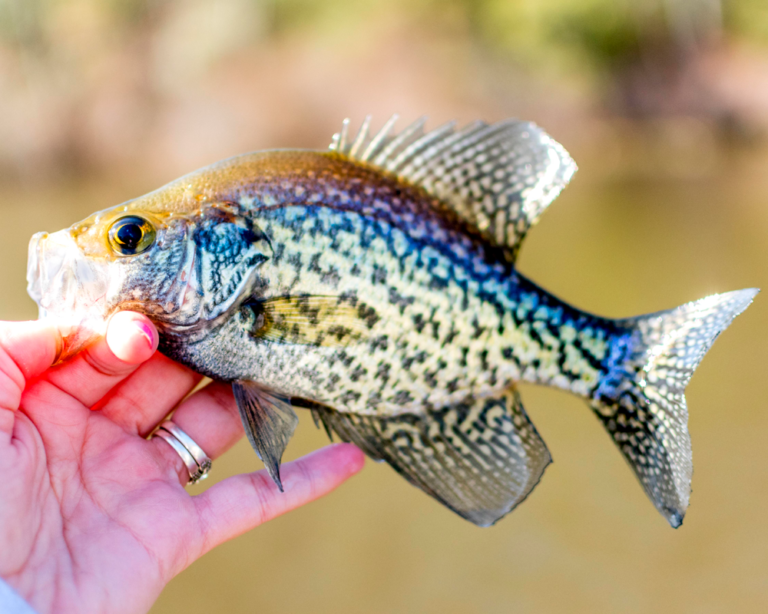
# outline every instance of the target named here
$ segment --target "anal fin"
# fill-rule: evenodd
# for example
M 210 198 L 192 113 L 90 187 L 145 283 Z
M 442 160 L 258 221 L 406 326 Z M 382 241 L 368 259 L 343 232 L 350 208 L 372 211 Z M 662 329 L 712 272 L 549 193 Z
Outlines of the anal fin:
M 298 418 L 289 402 L 276 396 L 261 386 L 249 381 L 235 381 L 232 386 L 234 395 L 249 442 L 265 465 L 266 469 L 281 491 L 284 491 L 280 478 L 280 464 L 283 453 L 298 423 Z
M 463 517 L 480 526 L 492 525 L 526 498 L 539 481 L 551 458 L 549 451 L 525 412 L 516 390 L 512 389 L 495 398 L 485 398 L 430 411 L 422 415 L 409 414 L 387 417 L 343 413 L 317 404 L 312 407 L 313 414 L 330 430 L 336 432 L 342 440 L 353 443 L 375 460 L 385 460 L 409 481 Z

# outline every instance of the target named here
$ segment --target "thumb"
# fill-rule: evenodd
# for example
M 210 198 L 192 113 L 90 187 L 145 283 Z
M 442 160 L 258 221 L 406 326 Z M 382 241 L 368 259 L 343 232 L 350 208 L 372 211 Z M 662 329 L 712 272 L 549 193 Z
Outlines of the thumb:
M 115 357 L 126 363 L 139 364 L 149 359 L 158 347 L 159 336 L 153 323 L 144 315 L 129 311 L 117 312 L 110 320 L 107 329 L 106 338 L 107 344 Z

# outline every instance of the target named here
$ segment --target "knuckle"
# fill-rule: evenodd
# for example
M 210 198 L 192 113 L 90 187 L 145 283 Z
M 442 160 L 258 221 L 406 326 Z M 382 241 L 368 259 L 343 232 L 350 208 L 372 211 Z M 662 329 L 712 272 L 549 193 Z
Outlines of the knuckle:
M 212 402 L 224 411 L 228 413 L 235 414 L 237 413 L 237 409 L 232 392 L 231 386 L 219 383 L 212 383 L 207 388 L 209 396 Z
M 99 347 L 98 348 L 88 349 L 83 353 L 83 359 L 87 365 L 99 374 L 110 377 L 121 375 L 131 370 L 134 366 L 123 363 L 113 356 L 102 356 L 103 348 Z
M 262 524 L 272 518 L 273 498 L 271 495 L 272 491 L 272 483 L 270 478 L 263 472 L 250 473 L 250 480 L 254 495 L 257 503 L 255 512 L 257 524 Z
M 318 487 L 315 473 L 308 462 L 302 459 L 296 460 L 296 466 L 299 472 L 301 479 L 304 483 L 310 498 L 314 498 L 317 494 Z
M 4 339 L 0 335 L 0 376 L 4 380 L 3 384 L 3 388 L 9 385 L 21 392 L 24 388 L 26 383 L 24 373 L 4 345 Z

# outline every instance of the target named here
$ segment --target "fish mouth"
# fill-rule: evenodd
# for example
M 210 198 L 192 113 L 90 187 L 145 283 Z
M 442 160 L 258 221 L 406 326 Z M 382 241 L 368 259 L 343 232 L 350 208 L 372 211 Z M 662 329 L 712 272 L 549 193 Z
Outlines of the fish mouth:
M 27 274 L 28 294 L 38 304 L 39 318 L 50 321 L 56 325 L 62 337 L 62 347 L 56 363 L 62 362 L 105 333 L 108 316 L 106 296 L 109 281 L 104 265 L 84 257 L 68 230 L 54 233 L 36 233 L 29 243 Z

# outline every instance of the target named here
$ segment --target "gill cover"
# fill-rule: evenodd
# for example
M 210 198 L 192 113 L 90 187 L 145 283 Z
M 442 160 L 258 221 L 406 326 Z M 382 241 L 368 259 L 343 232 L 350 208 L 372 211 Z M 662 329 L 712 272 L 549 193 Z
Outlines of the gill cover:
M 253 273 L 256 268 L 272 256 L 272 248 L 267 237 L 248 216 L 240 214 L 234 207 L 213 206 L 206 210 L 195 231 L 194 236 L 196 259 L 195 273 L 197 277 L 202 298 L 202 308 L 201 317 L 206 320 L 211 320 L 227 312 L 241 298 L 246 298 L 253 288 L 255 281 Z

